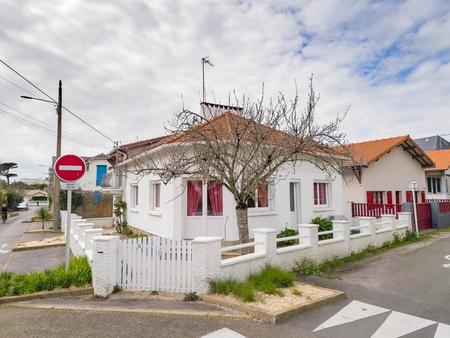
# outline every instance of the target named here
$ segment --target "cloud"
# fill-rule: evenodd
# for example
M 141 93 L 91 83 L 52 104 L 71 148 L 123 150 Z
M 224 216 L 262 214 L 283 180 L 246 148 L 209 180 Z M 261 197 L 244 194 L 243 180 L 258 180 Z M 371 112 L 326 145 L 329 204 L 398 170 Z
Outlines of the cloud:
M 350 140 L 357 140 L 406 134 L 418 137 L 439 133 L 450 133 L 450 121 L 445 118 L 450 101 L 448 79 L 450 74 L 448 33 L 450 29 L 450 3 L 443 1 L 171 1 L 21 1 L 3 0 L 0 15 L 0 56 L 56 98 L 58 80 L 63 79 L 63 103 L 75 112 L 114 139 L 126 142 L 162 134 L 164 122 L 182 106 L 181 94 L 185 106 L 192 110 L 198 109 L 201 93 L 201 56 L 210 56 L 215 66 L 206 68 L 207 99 L 226 103 L 231 91 L 257 98 L 264 82 L 267 96 L 276 95 L 279 90 L 293 96 L 296 80 L 303 98 L 308 75 L 314 73 L 316 90 L 322 94 L 318 112 L 322 122 L 351 107 L 343 128 Z M 18 124 L 0 115 L 1 161 L 19 162 L 19 173 L 22 177 L 41 176 L 44 169 L 37 164 L 49 164 L 55 148 L 55 138 Z M 19 99 L 24 92 L 0 79 L 0 101 L 51 125 L 57 123 L 54 108 L 49 104 Z M 82 138 L 94 146 L 89 147 L 63 140 L 63 151 L 89 155 L 111 150 L 111 143 L 66 113 L 63 122 L 63 130 Z M 0 75 L 39 95 L 39 93 L 5 68 L 0 66 Z

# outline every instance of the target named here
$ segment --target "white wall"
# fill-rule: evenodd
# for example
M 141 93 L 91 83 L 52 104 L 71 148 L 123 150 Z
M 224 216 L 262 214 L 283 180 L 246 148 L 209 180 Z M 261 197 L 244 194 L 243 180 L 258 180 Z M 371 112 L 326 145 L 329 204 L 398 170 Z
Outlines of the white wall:
M 224 186 L 223 191 L 223 216 L 207 217 L 188 217 L 186 205 L 186 183 L 187 177 L 177 179 L 172 183 L 165 185 L 161 183 L 161 207 L 160 212 L 150 211 L 150 183 L 159 180 L 156 176 L 148 175 L 137 177 L 129 172 L 125 176 L 124 198 L 128 206 L 128 223 L 132 226 L 157 235 L 174 239 L 193 238 L 200 236 L 218 236 L 228 240 L 239 240 L 235 210 L 235 202 L 231 193 Z M 341 176 L 328 177 L 325 173 L 309 163 L 303 162 L 296 166 L 294 171 L 291 165 L 280 173 L 281 178 L 274 183 L 272 188 L 270 208 L 265 210 L 249 209 L 249 233 L 253 234 L 253 228 L 269 227 L 281 230 L 290 225 L 289 182 L 299 182 L 300 192 L 297 207 L 299 211 L 299 218 L 297 223 L 310 223 L 312 218 L 319 216 L 343 215 L 342 186 Z M 313 186 L 314 181 L 328 182 L 330 187 L 329 192 L 330 205 L 326 207 L 314 207 Z M 139 205 L 135 208 L 131 208 L 130 190 L 132 184 L 137 184 L 139 188 Z
M 421 165 L 413 157 L 399 146 L 383 156 L 377 161 L 362 169 L 362 183 L 360 184 L 354 174 L 349 169 L 343 176 L 343 202 L 350 201 L 360 203 L 366 203 L 366 191 L 402 191 L 402 202 L 406 202 L 406 190 L 408 190 L 408 183 L 411 181 L 417 181 L 419 184 L 419 191 L 426 190 L 425 172 Z M 395 192 L 392 197 L 395 199 Z
M 86 171 L 83 177 L 77 183 L 79 187 L 83 190 L 100 190 L 101 188 L 102 187 L 96 185 L 97 169 L 97 165 L 104 165 L 108 166 L 110 164 L 105 160 L 92 160 L 90 161 L 89 162 L 89 170 L 86 170 Z

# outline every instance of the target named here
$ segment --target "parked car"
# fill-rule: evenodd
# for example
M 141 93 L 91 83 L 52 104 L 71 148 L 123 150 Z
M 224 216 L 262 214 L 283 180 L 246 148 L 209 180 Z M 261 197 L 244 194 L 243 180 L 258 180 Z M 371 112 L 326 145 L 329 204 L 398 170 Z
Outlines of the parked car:
M 18 205 L 16 209 L 19 210 L 28 210 L 28 204 L 26 202 L 22 202 L 19 204 Z

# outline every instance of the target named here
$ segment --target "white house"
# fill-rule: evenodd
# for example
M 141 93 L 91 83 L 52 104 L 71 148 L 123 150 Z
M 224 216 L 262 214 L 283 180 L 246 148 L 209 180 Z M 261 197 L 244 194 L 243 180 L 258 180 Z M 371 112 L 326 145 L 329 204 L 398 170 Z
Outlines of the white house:
M 418 188 L 416 192 L 417 201 L 424 202 L 426 186 L 425 175 L 425 169 L 434 166 L 433 160 L 407 135 L 396 137 L 368 141 L 347 145 L 353 158 L 343 175 L 343 191 L 344 201 L 374 204 L 399 204 L 412 201 L 412 194 L 409 187 L 410 182 L 414 181 L 418 182 Z
M 190 239 L 199 236 L 219 236 L 226 240 L 239 240 L 235 208 L 236 204 L 232 195 L 219 181 L 206 181 L 193 177 L 186 176 L 177 178 L 166 185 L 161 182 L 158 176 L 149 174 L 136 176 L 133 172 L 135 156 L 144 157 L 160 156 L 163 152 L 167 137 L 161 137 L 121 146 L 110 154 L 110 161 L 115 163 L 114 172 L 122 174 L 123 198 L 128 204 L 127 217 L 129 225 L 149 233 L 173 239 Z M 283 168 L 279 179 L 260 185 L 257 190 L 257 197 L 253 207 L 249 208 L 249 232 L 252 237 L 254 228 L 269 227 L 280 230 L 302 223 L 310 223 L 315 216 L 343 216 L 342 185 L 342 177 L 337 173 L 331 177 L 308 162 L 302 161 L 293 166 L 288 164 Z
M 427 191 L 427 198 L 432 199 L 450 199 L 450 149 L 443 150 L 439 150 L 427 151 L 427 155 L 437 164 L 433 167 L 426 169 Z
M 108 162 L 108 156 L 102 153 L 95 156 L 89 157 L 82 157 L 86 164 L 86 171 L 84 175 L 76 184 L 83 190 L 88 191 L 93 191 L 100 190 L 102 185 L 102 181 L 107 171 L 109 163 Z

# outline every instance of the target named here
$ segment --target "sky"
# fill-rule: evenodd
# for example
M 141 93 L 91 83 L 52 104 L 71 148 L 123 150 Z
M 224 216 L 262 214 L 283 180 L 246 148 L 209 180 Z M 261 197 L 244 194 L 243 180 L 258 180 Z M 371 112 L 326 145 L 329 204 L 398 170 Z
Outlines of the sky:
M 264 82 L 265 97 L 274 97 L 280 92 L 292 99 L 297 84 L 302 106 L 306 103 L 307 80 L 310 74 L 314 74 L 314 86 L 320 97 L 317 113 L 319 121 L 324 122 L 332 119 L 350 107 L 342 128 L 350 142 L 409 134 L 414 138 L 450 133 L 450 1 L 394 1 L 329 0 L 325 1 L 136 1 L 62 1 L 0 0 L 0 57 L 53 97 L 57 97 L 58 81 L 63 80 L 63 105 L 112 139 L 125 143 L 165 134 L 164 125 L 172 115 L 184 107 L 194 111 L 199 109 L 202 87 L 201 58 L 207 55 L 215 66 L 205 68 L 207 100 L 226 104 L 230 93 L 258 99 Z M 18 123 L 14 115 L 38 124 L 44 123 L 47 131 L 56 129 L 56 114 L 53 104 L 21 99 L 20 94 L 46 98 L 0 63 L 0 162 L 17 162 L 19 178 L 44 177 L 56 147 L 56 136 Z M 90 156 L 112 150 L 113 143 L 64 111 L 62 152 Z

